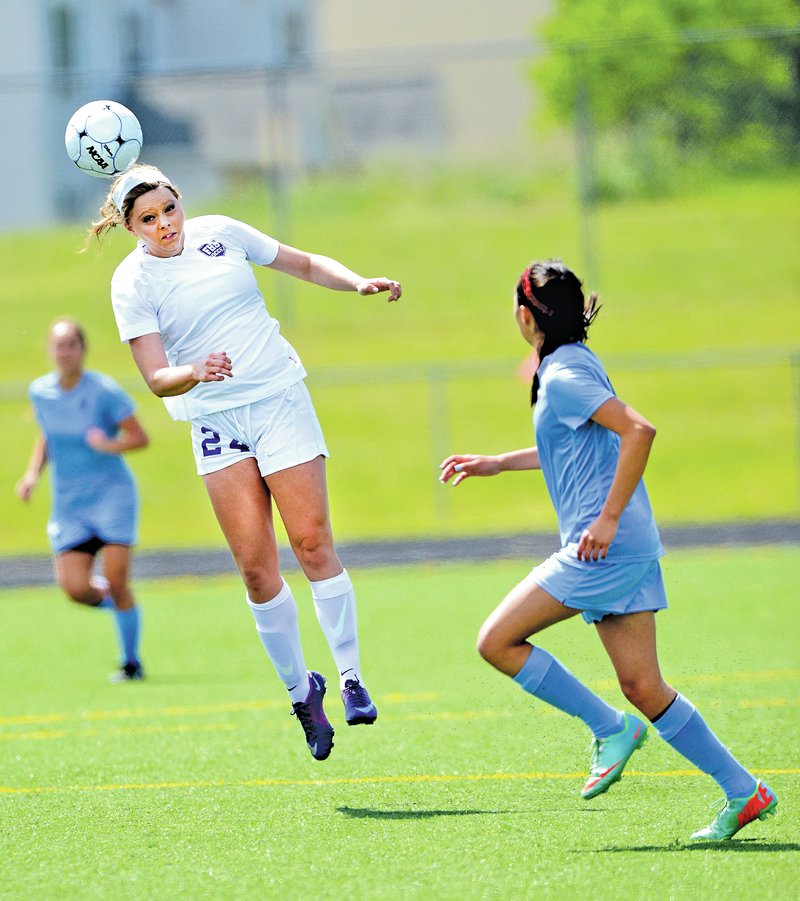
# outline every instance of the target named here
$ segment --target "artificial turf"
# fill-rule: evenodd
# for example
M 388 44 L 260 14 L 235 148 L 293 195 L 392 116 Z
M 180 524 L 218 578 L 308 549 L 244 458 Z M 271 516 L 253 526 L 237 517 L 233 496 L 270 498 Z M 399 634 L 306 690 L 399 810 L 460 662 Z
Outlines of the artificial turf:
M 658 617 L 662 669 L 669 680 L 693 700 L 734 754 L 768 781 L 780 798 L 778 819 L 751 825 L 725 846 L 694 846 L 687 836 L 712 818 L 719 789 L 655 736 L 634 756 L 621 783 L 590 803 L 578 795 L 586 771 L 588 734 L 581 724 L 534 701 L 480 660 L 473 647 L 481 620 L 527 570 L 526 561 L 355 571 L 364 675 L 381 713 L 375 727 L 346 728 L 333 680 L 326 706 L 336 729 L 334 753 L 323 763 L 313 761 L 255 632 L 235 578 L 158 580 L 136 585 L 144 612 L 146 682 L 111 686 L 105 678 L 115 661 L 112 623 L 107 613 L 72 607 L 51 587 L 2 593 L 0 759 L 2 896 L 18 899 L 237 898 L 737 898 L 757 887 L 777 899 L 797 897 L 800 783 L 796 752 L 800 735 L 797 687 L 800 665 L 793 619 L 800 562 L 792 547 L 674 552 L 664 560 L 671 609 Z M 576 619 L 545 633 L 540 642 L 614 704 L 624 704 L 594 630 Z M 302 578 L 293 575 L 307 664 L 331 676 L 334 670 Z

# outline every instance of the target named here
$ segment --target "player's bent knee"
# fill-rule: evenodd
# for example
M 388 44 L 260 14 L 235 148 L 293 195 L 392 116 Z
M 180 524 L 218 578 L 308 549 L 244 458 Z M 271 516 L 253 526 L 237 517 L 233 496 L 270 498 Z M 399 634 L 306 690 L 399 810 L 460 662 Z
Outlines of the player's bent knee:
M 476 648 L 481 657 L 489 663 L 495 665 L 501 658 L 504 652 L 507 648 L 506 644 L 499 639 L 496 632 L 489 627 L 484 626 L 480 631 L 476 643 Z
M 96 602 L 96 595 L 91 586 L 87 584 L 84 588 L 72 585 L 67 585 L 61 584 L 60 587 L 68 599 L 75 603 L 85 605 L 94 605 Z
M 240 574 L 249 594 L 254 597 L 260 597 L 277 594 L 280 589 L 280 579 L 278 575 L 272 572 L 259 563 L 250 564 L 239 562 Z M 275 587 L 275 591 L 270 590 Z
M 663 682 L 646 677 L 644 678 L 634 676 L 629 678 L 620 678 L 620 687 L 623 694 L 629 702 L 639 710 L 650 709 L 663 692 Z
M 294 543 L 293 548 L 300 565 L 307 569 L 324 569 L 328 567 L 335 555 L 335 551 L 328 531 L 319 530 L 305 535 Z

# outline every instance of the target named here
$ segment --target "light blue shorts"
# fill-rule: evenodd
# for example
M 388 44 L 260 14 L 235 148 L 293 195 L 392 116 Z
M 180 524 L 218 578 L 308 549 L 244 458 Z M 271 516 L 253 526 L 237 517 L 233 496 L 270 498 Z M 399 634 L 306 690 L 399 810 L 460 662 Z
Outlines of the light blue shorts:
M 276 394 L 253 403 L 196 418 L 191 421 L 191 437 L 198 474 L 203 475 L 218 471 L 248 457 L 256 459 L 262 477 L 307 462 L 319 456 L 329 456 L 320 425 L 305 383 L 301 381 Z
M 606 616 L 665 609 L 667 601 L 659 559 L 640 562 L 579 561 L 574 555 L 574 549 L 567 550 L 561 549 L 531 571 L 538 585 L 566 607 L 579 610 L 587 623 L 597 623 Z
M 98 538 L 106 544 L 132 545 L 136 543 L 137 531 L 138 497 L 132 477 L 126 477 L 86 492 L 80 504 L 74 503 L 64 506 L 57 501 L 47 526 L 47 534 L 54 554 L 60 554 L 93 538 Z

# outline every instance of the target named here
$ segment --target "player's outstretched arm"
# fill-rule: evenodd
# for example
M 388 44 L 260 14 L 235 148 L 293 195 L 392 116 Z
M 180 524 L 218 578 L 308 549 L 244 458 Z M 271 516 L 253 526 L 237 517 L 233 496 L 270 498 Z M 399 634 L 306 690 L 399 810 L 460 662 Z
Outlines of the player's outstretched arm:
M 281 244 L 276 258 L 268 267 L 303 280 L 334 290 L 355 291 L 363 295 L 388 292 L 387 300 L 391 302 L 399 299 L 402 293 L 402 288 L 399 282 L 384 277 L 372 278 L 364 278 L 332 258 L 299 250 L 290 246 Z
M 15 487 L 16 494 L 24 503 L 29 501 L 40 476 L 47 462 L 47 444 L 44 436 L 41 432 L 35 440 L 28 465 L 24 474 Z
M 233 376 L 231 361 L 226 352 L 213 352 L 203 359 L 180 366 L 170 366 L 159 333 L 150 333 L 130 340 L 130 348 L 135 361 L 145 381 L 152 392 L 161 397 L 183 395 L 202 382 L 222 381 Z
M 534 447 L 517 450 L 497 455 L 483 455 L 463 454 L 449 455 L 440 465 L 440 482 L 445 483 L 452 479 L 452 486 L 456 486 L 469 476 L 490 476 L 507 471 L 519 471 L 540 469 L 538 450 Z

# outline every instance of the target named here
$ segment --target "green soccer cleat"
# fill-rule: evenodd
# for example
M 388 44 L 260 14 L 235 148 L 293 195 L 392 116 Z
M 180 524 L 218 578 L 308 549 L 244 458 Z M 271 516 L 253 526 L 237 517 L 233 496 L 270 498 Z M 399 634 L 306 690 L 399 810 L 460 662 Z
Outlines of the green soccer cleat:
M 592 756 L 589 776 L 581 791 L 581 796 L 588 800 L 608 791 L 609 787 L 620 779 L 625 766 L 634 752 L 645 743 L 648 733 L 648 728 L 644 722 L 632 714 L 623 713 L 624 726 L 621 731 L 603 739 L 594 739 L 591 746 Z
M 691 835 L 691 840 L 727 841 L 746 825 L 756 819 L 763 820 L 775 815 L 778 802 L 774 792 L 762 781 L 758 779 L 755 790 L 750 797 L 726 799 L 713 806 L 723 805 L 712 823 Z

